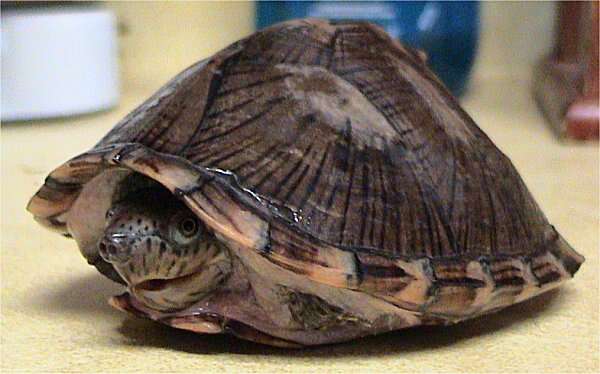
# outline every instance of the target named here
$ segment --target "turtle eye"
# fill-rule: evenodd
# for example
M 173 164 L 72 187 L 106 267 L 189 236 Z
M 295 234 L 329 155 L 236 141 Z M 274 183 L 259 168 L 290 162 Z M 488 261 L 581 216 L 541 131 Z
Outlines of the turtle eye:
M 189 238 L 193 236 L 197 233 L 199 229 L 199 225 L 196 218 L 188 217 L 183 219 L 180 223 L 179 227 L 180 231 L 184 236 Z

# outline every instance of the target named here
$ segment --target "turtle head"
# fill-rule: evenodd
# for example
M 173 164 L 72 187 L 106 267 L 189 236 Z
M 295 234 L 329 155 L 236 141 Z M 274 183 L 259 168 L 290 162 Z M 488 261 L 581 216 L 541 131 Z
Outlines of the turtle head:
M 105 261 L 111 264 L 127 284 L 131 292 L 141 301 L 153 308 L 161 310 L 169 310 L 180 309 L 208 295 L 228 275 L 230 267 L 229 257 L 223 246 L 189 208 L 167 190 L 161 187 L 151 187 L 130 193 L 112 205 L 107 212 L 104 232 L 98 243 L 99 254 Z

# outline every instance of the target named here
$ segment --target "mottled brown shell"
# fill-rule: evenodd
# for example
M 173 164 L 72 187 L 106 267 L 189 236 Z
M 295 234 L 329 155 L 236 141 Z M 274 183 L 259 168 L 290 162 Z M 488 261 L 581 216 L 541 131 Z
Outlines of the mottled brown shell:
M 64 225 L 69 209 L 86 183 L 108 167 L 126 168 L 154 178 L 179 196 L 218 234 L 247 251 L 254 251 L 278 266 L 326 284 L 353 289 L 379 296 L 405 308 L 442 316 L 470 316 L 526 299 L 571 277 L 583 260 L 560 236 L 547 221 L 508 158 L 501 153 L 435 77 L 417 52 L 401 45 L 372 24 L 360 23 L 332 24 L 321 20 L 288 22 L 263 30 L 190 67 L 118 124 L 91 150 L 54 171 L 28 207 L 40 222 L 66 232 Z

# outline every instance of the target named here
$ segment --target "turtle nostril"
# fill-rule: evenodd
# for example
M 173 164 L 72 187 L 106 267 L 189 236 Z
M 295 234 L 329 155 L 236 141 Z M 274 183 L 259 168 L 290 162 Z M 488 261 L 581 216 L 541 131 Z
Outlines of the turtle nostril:
M 100 256 L 106 261 L 111 262 L 125 262 L 130 256 L 130 242 L 125 238 L 115 236 L 107 235 L 106 237 L 102 238 L 98 244 L 98 248 Z

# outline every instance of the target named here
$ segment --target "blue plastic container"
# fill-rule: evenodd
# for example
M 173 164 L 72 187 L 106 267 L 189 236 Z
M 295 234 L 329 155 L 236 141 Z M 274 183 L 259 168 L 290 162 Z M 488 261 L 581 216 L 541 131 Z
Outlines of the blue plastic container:
M 407 44 L 425 51 L 428 56 L 428 64 L 455 95 L 460 95 L 465 91 L 474 61 L 477 47 L 479 30 L 479 2 L 452 1 L 448 2 L 429 1 L 409 2 L 394 2 L 372 1 L 367 2 L 333 1 L 310 1 L 304 2 L 282 1 L 280 2 L 257 2 L 257 25 L 259 29 L 284 20 L 309 17 L 337 20 L 366 20 L 380 25 L 390 34 Z

